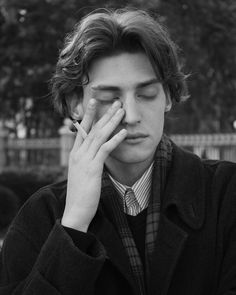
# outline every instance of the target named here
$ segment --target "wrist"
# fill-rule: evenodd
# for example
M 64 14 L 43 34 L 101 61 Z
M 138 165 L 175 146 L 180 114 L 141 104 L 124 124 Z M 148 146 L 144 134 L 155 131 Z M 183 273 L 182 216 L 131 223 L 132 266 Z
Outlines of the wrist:
M 69 218 L 63 215 L 63 216 L 61 220 L 61 225 L 72 229 L 77 230 L 82 232 L 87 233 L 89 225 L 85 224 L 82 224 L 84 223 L 77 221 L 79 220 L 74 220 L 73 218 Z

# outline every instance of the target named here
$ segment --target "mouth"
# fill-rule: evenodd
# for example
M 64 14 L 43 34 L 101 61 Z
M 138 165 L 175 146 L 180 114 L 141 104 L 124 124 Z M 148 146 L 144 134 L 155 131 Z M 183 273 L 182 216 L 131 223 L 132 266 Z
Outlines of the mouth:
M 125 139 L 124 141 L 128 143 L 138 143 L 144 141 L 148 136 L 148 135 L 140 133 L 130 134 L 128 132 L 128 134 Z

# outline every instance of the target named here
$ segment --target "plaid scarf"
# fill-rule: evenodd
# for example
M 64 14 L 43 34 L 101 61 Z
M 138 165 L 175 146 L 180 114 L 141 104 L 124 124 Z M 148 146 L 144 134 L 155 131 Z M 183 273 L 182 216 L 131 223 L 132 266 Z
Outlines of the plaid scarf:
M 153 174 L 152 178 L 153 180 L 151 198 L 147 210 L 146 228 L 145 247 L 145 254 L 146 274 L 147 282 L 149 279 L 149 271 L 153 253 L 155 248 L 156 239 L 160 214 L 160 206 L 161 196 L 164 190 L 169 167 L 171 166 L 172 150 L 172 146 L 170 140 L 164 135 L 163 135 L 155 153 Z M 120 201 L 116 194 L 112 194 L 111 197 L 105 199 L 106 205 L 110 210 L 112 221 L 117 230 L 127 254 L 130 263 L 131 271 L 142 295 L 147 295 L 145 278 L 143 265 L 136 246 L 130 229 L 125 215 L 123 211 L 123 207 Z M 109 178 L 106 174 L 103 180 L 103 185 L 110 185 L 111 182 Z

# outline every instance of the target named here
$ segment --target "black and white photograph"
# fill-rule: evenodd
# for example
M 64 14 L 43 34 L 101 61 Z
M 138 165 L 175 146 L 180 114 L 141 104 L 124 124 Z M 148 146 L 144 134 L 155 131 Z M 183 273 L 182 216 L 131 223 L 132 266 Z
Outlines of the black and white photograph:
M 217 295 L 236 295 L 236 3 L 232 0 L 85 0 L 0 0 L 0 295 Z

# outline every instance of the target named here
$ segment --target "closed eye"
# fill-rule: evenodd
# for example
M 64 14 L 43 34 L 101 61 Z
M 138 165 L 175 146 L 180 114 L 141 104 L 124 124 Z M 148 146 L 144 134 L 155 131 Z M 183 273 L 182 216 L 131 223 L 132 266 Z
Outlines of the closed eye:
M 118 95 L 117 91 L 106 89 L 92 89 L 92 94 L 93 98 L 94 98 L 99 102 L 103 104 L 108 104 L 113 102 L 118 99 L 119 99 L 119 95 Z
M 121 99 L 117 96 L 111 97 L 104 96 L 102 97 L 96 97 L 96 100 L 101 104 L 111 104 L 115 101 Z
M 139 94 L 141 95 L 136 95 L 140 98 L 148 99 L 152 99 L 156 98 L 157 95 L 149 95 Z
M 153 94 L 149 93 L 140 93 L 142 94 L 137 94 L 137 97 L 143 99 L 151 100 L 156 98 L 158 94 L 158 93 Z
M 141 89 L 137 92 L 137 96 L 143 98 L 149 99 L 153 99 L 157 96 L 159 92 L 159 88 L 153 85 L 148 85 L 150 86 L 147 86 Z

